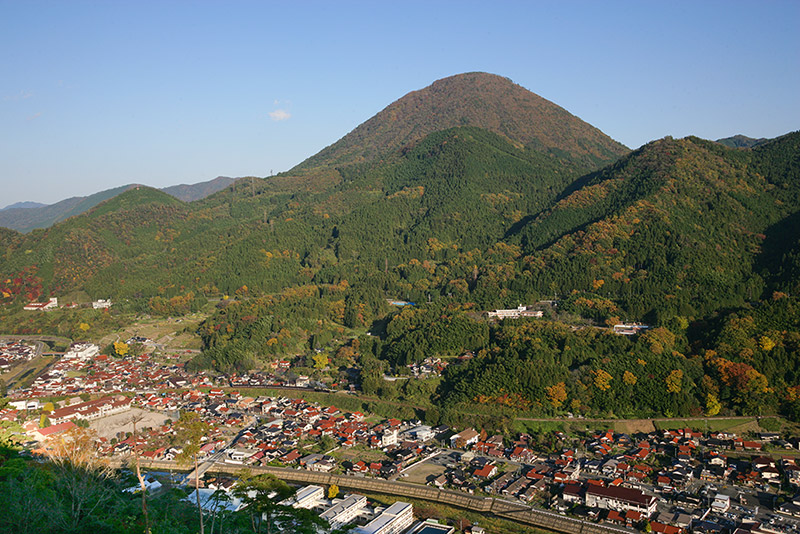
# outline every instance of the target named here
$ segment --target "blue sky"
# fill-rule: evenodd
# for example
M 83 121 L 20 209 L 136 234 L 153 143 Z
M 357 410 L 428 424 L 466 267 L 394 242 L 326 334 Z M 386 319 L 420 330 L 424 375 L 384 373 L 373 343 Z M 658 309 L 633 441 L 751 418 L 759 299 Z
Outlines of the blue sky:
M 412 1 L 183 2 L 179 1 L 47 2 L 0 0 L 0 207 L 25 199 L 48 203 L 129 183 L 142 183 L 158 187 L 209 180 L 217 176 L 264 176 L 288 169 L 332 143 L 399 97 L 444 77 L 472 70 L 500 74 L 559 105 L 632 148 L 665 136 L 693 135 L 713 139 L 741 133 L 754 137 L 774 137 L 800 128 L 800 1 L 590 1 Z

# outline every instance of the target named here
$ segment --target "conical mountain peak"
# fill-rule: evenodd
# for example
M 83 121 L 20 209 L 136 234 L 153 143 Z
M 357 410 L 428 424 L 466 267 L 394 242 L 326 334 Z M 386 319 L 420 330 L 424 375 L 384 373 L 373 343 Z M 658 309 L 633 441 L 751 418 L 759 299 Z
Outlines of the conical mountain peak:
M 629 151 L 624 146 L 557 105 L 516 84 L 507 78 L 482 72 L 472 72 L 453 76 L 439 80 L 424 88 L 407 94 L 384 109 L 338 141 L 302 163 L 295 170 L 368 161 L 415 143 L 433 132 L 461 126 L 471 126 L 486 129 L 506 137 L 515 144 L 529 146 L 539 150 L 566 153 L 575 158 L 594 164 L 613 160 Z

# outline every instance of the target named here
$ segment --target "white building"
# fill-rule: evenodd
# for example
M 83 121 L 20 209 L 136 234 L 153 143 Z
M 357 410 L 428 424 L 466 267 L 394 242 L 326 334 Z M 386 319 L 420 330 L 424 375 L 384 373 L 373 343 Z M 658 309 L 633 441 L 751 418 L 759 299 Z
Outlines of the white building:
M 626 511 L 631 510 L 640 512 L 644 514 L 648 517 L 655 513 L 657 500 L 654 496 L 648 495 L 639 490 L 635 489 L 618 486 L 605 487 L 593 485 L 587 488 L 585 498 L 586 506 L 592 508 L 600 508 L 621 511 Z
M 309 485 L 298 490 L 293 498 L 287 500 L 279 503 L 283 505 L 290 505 L 295 508 L 311 509 L 318 505 L 324 498 L 324 490 L 321 486 L 313 485 Z
M 236 448 L 228 450 L 229 461 L 233 463 L 242 463 L 248 458 L 253 455 L 256 451 L 250 449 L 237 447 Z
M 712 510 L 717 513 L 722 513 L 726 512 L 730 509 L 731 501 L 730 496 L 722 494 L 717 494 L 714 499 L 711 505 Z
M 413 508 L 410 503 L 396 502 L 383 511 L 379 516 L 366 525 L 353 530 L 353 534 L 397 534 L 402 532 L 409 528 L 413 522 Z
M 381 447 L 387 447 L 392 445 L 396 445 L 398 442 L 398 429 L 391 429 L 384 432 L 381 439 Z
M 99 299 L 97 300 L 92 302 L 92 305 L 93 309 L 107 309 L 111 307 L 113 302 L 109 299 Z
M 488 312 L 488 317 L 495 317 L 499 319 L 512 318 L 519 318 L 526 317 L 539 318 L 543 317 L 543 311 L 530 309 L 526 306 L 520 306 L 515 309 L 499 309 Z
M 321 513 L 320 517 L 328 521 L 332 529 L 337 529 L 351 522 L 360 514 L 367 504 L 366 496 L 353 494 L 347 497 L 327 510 Z
M 44 311 L 52 309 L 58 307 L 58 298 L 51 298 L 46 302 L 32 302 L 24 306 L 23 309 L 29 311 Z
M 413 439 L 424 442 L 428 441 L 433 438 L 435 434 L 430 426 L 426 425 L 421 425 L 409 430 L 404 433 Z
M 621 323 L 613 326 L 613 333 L 620 335 L 633 335 L 637 334 L 641 331 L 649 329 L 649 326 L 636 323 Z
M 100 350 L 100 346 L 90 343 L 73 343 L 70 347 L 68 352 L 64 354 L 63 359 L 74 359 L 87 360 L 99 354 Z
M 18 410 L 38 410 L 41 406 L 39 399 L 25 399 L 27 400 L 10 401 L 9 405 Z

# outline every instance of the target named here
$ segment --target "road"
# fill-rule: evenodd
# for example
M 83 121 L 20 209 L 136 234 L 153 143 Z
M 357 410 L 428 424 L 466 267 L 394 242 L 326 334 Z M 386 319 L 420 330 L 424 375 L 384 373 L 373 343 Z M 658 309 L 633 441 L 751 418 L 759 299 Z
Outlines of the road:
M 727 420 L 744 420 L 748 419 L 757 420 L 758 416 L 715 416 L 713 417 L 682 417 L 644 418 L 620 419 L 598 418 L 572 418 L 568 417 L 546 418 L 534 418 L 516 417 L 515 420 L 520 421 L 543 422 L 597 422 L 620 423 L 633 423 L 643 421 L 672 422 L 689 421 L 704 421 Z M 780 417 L 776 415 L 768 417 Z

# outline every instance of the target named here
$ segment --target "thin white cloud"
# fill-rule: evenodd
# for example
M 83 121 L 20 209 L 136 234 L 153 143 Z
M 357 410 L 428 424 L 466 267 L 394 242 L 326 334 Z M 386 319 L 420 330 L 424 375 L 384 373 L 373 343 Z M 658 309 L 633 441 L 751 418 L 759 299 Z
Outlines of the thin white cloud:
M 287 120 L 292 116 L 289 112 L 283 109 L 278 109 L 273 111 L 268 114 L 272 121 L 283 121 Z
M 18 93 L 13 95 L 8 95 L 3 97 L 3 100 L 8 101 L 13 101 L 24 100 L 29 98 L 33 96 L 32 92 L 23 90 Z
M 32 121 L 39 118 L 41 115 L 42 117 L 42 112 L 38 112 L 32 115 L 27 118 L 28 121 Z

